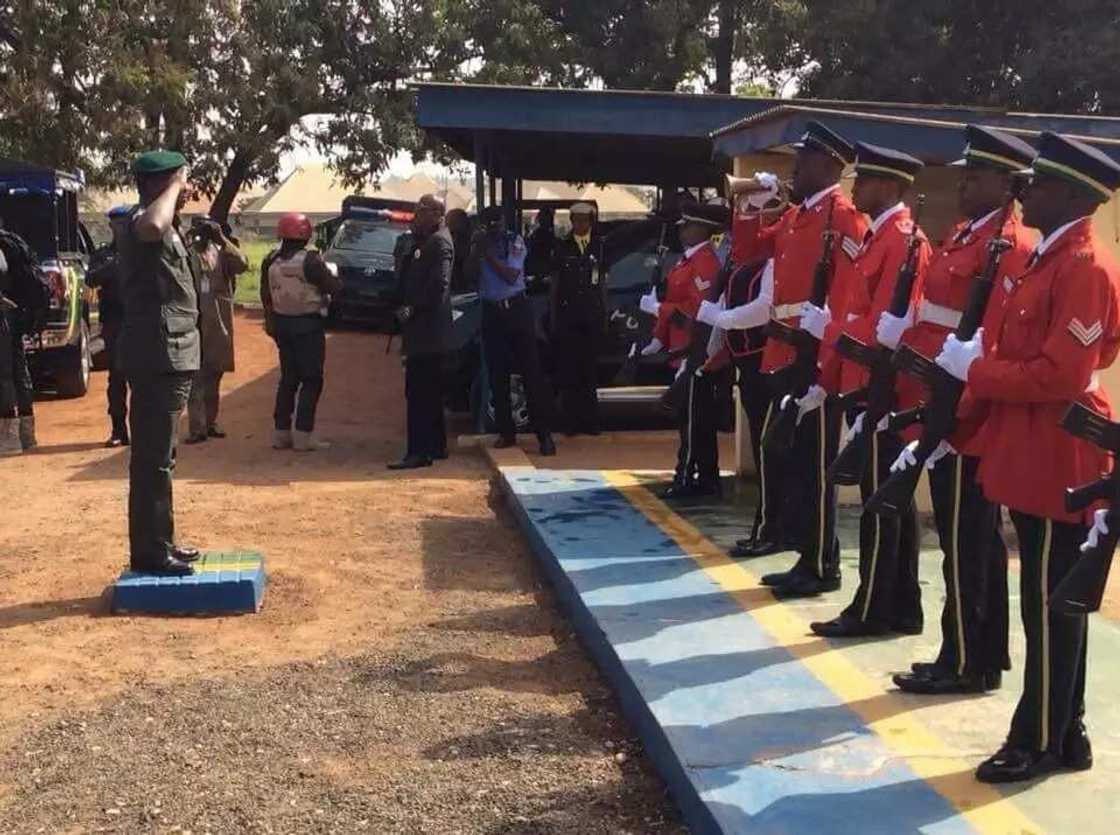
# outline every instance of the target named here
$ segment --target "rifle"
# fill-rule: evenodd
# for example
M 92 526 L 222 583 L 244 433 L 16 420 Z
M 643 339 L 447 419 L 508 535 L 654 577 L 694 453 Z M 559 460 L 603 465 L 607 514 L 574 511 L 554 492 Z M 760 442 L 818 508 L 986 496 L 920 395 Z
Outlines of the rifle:
M 956 425 L 956 413 L 966 385 L 934 362 L 908 346 L 902 346 L 895 353 L 893 360 L 896 370 L 918 377 L 930 391 L 930 399 L 925 405 L 890 415 L 888 428 L 895 432 L 917 423 L 924 424 L 923 432 L 913 453 L 916 465 L 894 472 L 866 502 L 865 510 L 888 516 L 898 515 L 909 505 L 917 486 L 924 464 L 943 441 L 949 437 Z M 1013 246 L 1002 234 L 1021 186 L 1016 180 L 1009 192 L 999 215 L 999 231 L 989 244 L 988 256 L 983 272 L 974 280 L 966 307 L 955 333 L 957 339 L 963 341 L 971 340 L 983 321 L 1003 254 Z
M 861 431 L 855 434 L 840 452 L 827 470 L 827 477 L 831 482 L 842 485 L 859 484 L 866 470 L 875 433 L 881 420 L 890 414 L 893 407 L 897 369 L 892 362 L 894 351 L 882 345 L 867 345 L 848 334 L 842 334 L 837 343 L 837 353 L 849 360 L 867 368 L 870 373 L 868 386 L 840 396 L 840 404 L 843 409 L 860 401 L 866 404 Z M 906 257 L 898 272 L 888 310 L 892 316 L 903 317 L 909 308 L 911 295 L 917 276 L 918 254 L 924 239 L 919 230 L 919 221 L 926 195 L 920 194 L 917 198 L 912 230 L 908 240 Z
M 821 342 L 806 331 L 787 325 L 775 318 L 765 325 L 765 336 L 790 344 L 795 349 L 795 357 L 790 366 L 776 373 L 788 378 L 788 385 L 783 387 L 792 394 L 786 404 L 769 423 L 762 442 L 768 452 L 780 455 L 792 447 L 798 414 L 796 399 L 801 398 L 816 381 L 818 376 L 817 359 Z M 836 195 L 830 198 L 825 230 L 822 236 L 822 253 L 815 268 L 810 302 L 819 307 L 825 306 L 833 271 L 833 244 L 835 236 L 833 225 Z
M 1110 506 L 1105 520 L 1109 532 L 1100 537 L 1095 546 L 1086 550 L 1050 595 L 1049 605 L 1054 611 L 1068 615 L 1082 615 L 1100 610 L 1115 549 L 1120 538 L 1120 469 L 1115 464 L 1115 456 L 1120 452 L 1120 423 L 1111 421 L 1076 401 L 1069 408 L 1060 425 L 1069 433 L 1111 453 L 1114 465 L 1110 473 L 1096 481 L 1076 488 L 1066 488 L 1065 504 L 1067 511 L 1072 513 L 1082 511 L 1098 501 L 1104 501 Z

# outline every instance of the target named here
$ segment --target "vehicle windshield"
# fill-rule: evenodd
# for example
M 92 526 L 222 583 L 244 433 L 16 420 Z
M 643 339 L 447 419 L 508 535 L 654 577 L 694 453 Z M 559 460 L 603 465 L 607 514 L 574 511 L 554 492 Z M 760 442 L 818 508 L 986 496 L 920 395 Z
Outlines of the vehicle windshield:
M 352 251 L 375 252 L 392 255 L 398 238 L 405 229 L 401 225 L 382 222 L 349 219 L 343 222 L 335 236 L 331 246 L 335 249 Z

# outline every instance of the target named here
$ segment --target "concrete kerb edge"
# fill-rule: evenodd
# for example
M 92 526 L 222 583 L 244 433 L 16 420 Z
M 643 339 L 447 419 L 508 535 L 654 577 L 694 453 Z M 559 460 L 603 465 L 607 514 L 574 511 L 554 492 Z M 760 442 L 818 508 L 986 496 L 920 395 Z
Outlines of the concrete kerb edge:
M 663 729 L 593 615 L 539 533 L 522 504 L 518 501 L 505 472 L 506 467 L 536 469 L 528 457 L 518 450 L 519 456 L 509 456 L 509 450 L 503 451 L 505 457 L 514 458 L 517 462 L 500 463 L 489 448 L 485 453 L 519 526 L 525 535 L 533 553 L 548 579 L 577 636 L 613 689 L 627 720 L 637 732 L 646 753 L 665 782 L 690 831 L 699 835 L 724 835 L 723 830 L 699 793 L 673 749 Z

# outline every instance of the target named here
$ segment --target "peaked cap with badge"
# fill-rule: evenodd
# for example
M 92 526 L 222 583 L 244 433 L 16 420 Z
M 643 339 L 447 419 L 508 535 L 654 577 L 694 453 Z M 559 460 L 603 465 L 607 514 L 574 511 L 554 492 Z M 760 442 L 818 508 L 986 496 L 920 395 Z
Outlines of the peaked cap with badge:
M 855 171 L 851 176 L 868 176 L 894 179 L 909 184 L 913 183 L 919 171 L 924 167 L 924 163 L 916 158 L 897 150 L 858 141 L 856 148 Z
M 798 142 L 793 143 L 792 147 L 798 150 L 811 150 L 826 154 L 842 164 L 850 164 L 855 158 L 855 150 L 849 142 L 837 133 L 818 121 L 809 121 L 806 126 L 806 130 Z
M 731 223 L 731 210 L 726 206 L 715 204 L 707 204 L 691 203 L 681 207 L 681 216 L 678 222 L 679 226 L 689 223 L 695 223 L 710 227 L 714 230 L 725 228 Z
M 1056 177 L 1083 188 L 1102 201 L 1110 200 L 1116 190 L 1120 188 L 1120 164 L 1098 149 L 1080 141 L 1051 132 L 1043 132 L 1040 136 L 1038 153 L 1031 166 L 1020 173 L 1029 175 Z
M 1038 153 L 1033 146 L 1016 136 L 991 128 L 970 124 L 965 127 L 966 143 L 962 158 L 950 164 L 956 167 L 991 168 L 1003 171 L 1017 172 L 1029 166 Z

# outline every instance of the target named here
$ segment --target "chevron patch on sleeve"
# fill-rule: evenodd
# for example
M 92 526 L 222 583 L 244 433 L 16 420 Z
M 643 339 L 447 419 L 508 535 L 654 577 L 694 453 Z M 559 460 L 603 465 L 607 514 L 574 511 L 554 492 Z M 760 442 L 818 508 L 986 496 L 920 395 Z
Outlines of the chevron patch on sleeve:
M 1085 347 L 1089 347 L 1103 335 L 1103 328 L 1102 324 L 1099 320 L 1095 322 L 1090 326 L 1087 326 L 1075 317 L 1068 323 L 1068 329 L 1072 336 Z
M 854 260 L 858 254 L 861 248 L 861 245 L 851 237 L 844 236 L 841 243 L 841 248 L 850 260 Z

